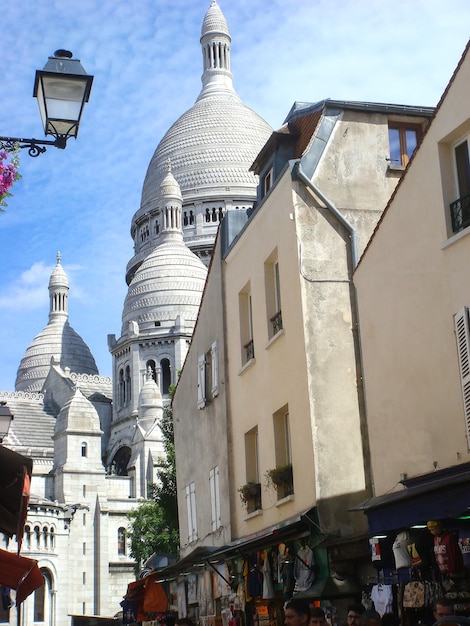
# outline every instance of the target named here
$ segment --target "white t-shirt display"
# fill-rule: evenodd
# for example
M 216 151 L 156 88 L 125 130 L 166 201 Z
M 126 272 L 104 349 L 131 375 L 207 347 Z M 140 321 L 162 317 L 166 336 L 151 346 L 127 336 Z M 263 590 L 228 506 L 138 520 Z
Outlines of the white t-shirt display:
M 407 531 L 403 531 L 398 534 L 393 544 L 392 549 L 395 561 L 396 569 L 406 568 L 410 568 L 412 564 L 411 557 L 407 546 L 411 544 L 410 536 Z

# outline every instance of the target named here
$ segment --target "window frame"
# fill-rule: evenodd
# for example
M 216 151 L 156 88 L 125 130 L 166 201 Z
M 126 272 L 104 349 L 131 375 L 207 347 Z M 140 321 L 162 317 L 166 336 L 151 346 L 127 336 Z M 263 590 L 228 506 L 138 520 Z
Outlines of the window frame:
M 388 126 L 389 156 L 389 167 L 392 169 L 402 169 L 407 166 L 418 146 L 422 136 L 422 125 L 407 122 L 389 121 Z M 399 134 L 400 154 L 400 161 L 399 163 L 392 159 L 391 143 L 390 138 L 390 130 L 397 130 Z M 416 145 L 412 151 L 408 154 L 406 135 L 407 131 L 416 131 Z

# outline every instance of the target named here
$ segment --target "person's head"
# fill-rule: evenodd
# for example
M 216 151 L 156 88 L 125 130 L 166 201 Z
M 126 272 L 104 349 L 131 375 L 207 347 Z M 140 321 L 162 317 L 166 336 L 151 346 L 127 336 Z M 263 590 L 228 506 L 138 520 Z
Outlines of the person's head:
M 362 616 L 365 611 L 365 607 L 359 603 L 355 603 L 348 606 L 347 615 L 347 622 L 348 626 L 359 626 L 361 621 Z
M 400 620 L 396 614 L 392 613 L 384 613 L 384 614 L 381 619 L 381 626 L 399 626 L 400 624 Z
M 381 626 L 381 619 L 380 615 L 377 611 L 373 610 L 367 610 L 362 613 L 361 619 L 361 626 Z
M 325 614 L 322 608 L 318 607 L 311 607 L 310 612 L 310 619 L 309 626 L 326 626 L 326 621 Z
M 440 536 L 442 533 L 442 525 L 440 521 L 436 521 L 432 520 L 427 522 L 427 527 L 430 533 L 434 536 Z
M 436 599 L 434 603 L 434 617 L 436 621 L 442 618 L 453 614 L 453 603 L 449 599 L 444 597 L 439 597 L 441 598 Z
M 309 603 L 305 600 L 293 598 L 286 603 L 284 611 L 285 617 L 284 622 L 285 626 L 309 626 L 310 616 L 311 613 Z

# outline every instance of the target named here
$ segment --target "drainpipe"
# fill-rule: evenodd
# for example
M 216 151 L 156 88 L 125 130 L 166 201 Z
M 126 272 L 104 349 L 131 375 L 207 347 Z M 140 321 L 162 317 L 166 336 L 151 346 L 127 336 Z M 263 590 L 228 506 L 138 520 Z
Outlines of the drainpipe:
M 351 251 L 353 270 L 354 271 L 358 264 L 357 237 L 355 228 L 352 226 L 335 206 L 308 177 L 304 172 L 302 168 L 301 160 L 297 160 L 294 165 L 293 170 L 293 176 L 301 181 L 324 203 L 326 207 L 346 229 L 348 231 L 351 242 Z
M 358 390 L 360 387 L 359 400 L 359 408 L 361 416 L 361 422 L 364 445 L 364 456 L 367 461 L 367 470 L 364 466 L 366 481 L 373 494 L 373 482 L 367 422 L 366 399 L 364 385 L 362 344 L 361 342 L 358 309 L 356 289 L 352 279 L 352 275 L 358 264 L 357 235 L 355 229 L 335 206 L 311 180 L 305 173 L 302 168 L 301 160 L 299 158 L 294 164 L 292 170 L 292 175 L 294 180 L 300 180 L 326 207 L 335 218 L 342 224 L 349 234 L 350 242 L 352 264 L 352 268 L 350 280 L 351 292 L 351 304 L 353 319 L 353 326 L 357 352 L 356 362 L 358 370 Z

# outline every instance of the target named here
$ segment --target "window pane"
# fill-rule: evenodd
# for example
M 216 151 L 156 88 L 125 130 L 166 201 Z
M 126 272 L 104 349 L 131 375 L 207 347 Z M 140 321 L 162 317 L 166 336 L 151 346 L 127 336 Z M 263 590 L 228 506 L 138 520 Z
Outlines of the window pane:
M 457 168 L 457 172 L 459 188 L 459 197 L 462 197 L 470 192 L 470 166 L 468 146 L 467 140 L 465 141 L 455 148 L 455 152 Z
M 410 159 L 417 145 L 417 131 L 412 129 L 408 129 L 405 131 L 406 149 L 408 157 L 408 161 Z
M 389 134 L 390 156 L 390 163 L 393 165 L 402 165 L 400 146 L 400 134 L 398 128 L 389 128 Z

